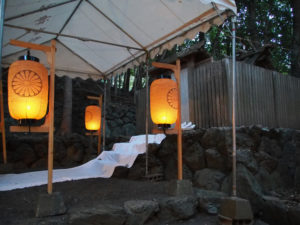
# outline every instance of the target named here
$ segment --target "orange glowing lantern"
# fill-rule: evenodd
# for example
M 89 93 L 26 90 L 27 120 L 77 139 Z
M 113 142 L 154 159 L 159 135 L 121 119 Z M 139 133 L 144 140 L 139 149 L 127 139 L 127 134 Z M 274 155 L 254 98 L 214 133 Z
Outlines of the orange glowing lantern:
M 163 78 L 153 81 L 150 87 L 150 104 L 151 118 L 154 123 L 160 125 L 158 126 L 162 126 L 169 125 L 175 123 L 177 119 L 178 105 L 178 92 L 177 85 L 175 81 L 170 79 Z
M 42 119 L 45 115 L 47 111 L 48 101 L 48 71 L 43 65 L 39 63 L 37 58 L 28 55 L 15 62 L 11 64 L 8 74 L 8 106 L 11 117 L 18 120 L 23 119 Z
M 93 105 L 89 105 L 91 106 L 87 106 L 85 110 L 85 126 L 87 130 L 99 130 L 101 126 L 101 109 L 99 106 Z

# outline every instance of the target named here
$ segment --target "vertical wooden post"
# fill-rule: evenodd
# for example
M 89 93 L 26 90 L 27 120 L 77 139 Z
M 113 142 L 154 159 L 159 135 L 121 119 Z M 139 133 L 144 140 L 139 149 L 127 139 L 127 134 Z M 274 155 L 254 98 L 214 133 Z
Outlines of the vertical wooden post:
M 56 41 L 52 39 L 51 44 L 51 52 L 47 54 L 50 66 L 50 82 L 49 111 L 49 115 L 50 119 L 49 123 L 49 127 L 48 148 L 48 186 L 47 188 L 48 194 L 52 194 L 52 190 L 53 170 L 53 157 L 54 137 L 54 104 L 55 84 L 55 59 Z
M 101 152 L 101 126 L 97 132 L 98 132 L 98 144 L 97 148 L 98 152 L 98 156 Z M 102 100 L 103 96 L 101 95 L 100 94 L 99 101 L 99 105 L 101 111 L 102 109 Z M 100 119 L 101 121 L 101 118 Z M 105 121 L 104 122 L 105 124 Z
M 0 103 L 1 113 L 0 111 L 1 115 L 1 123 L 0 121 L 2 135 L 2 139 L 3 155 L 3 161 L 5 165 L 7 163 L 7 159 L 6 144 L 5 126 L 4 114 L 3 97 L 3 92 L 2 79 L 0 79 Z
M 178 180 L 182 180 L 183 176 L 182 161 L 182 139 L 181 120 L 181 98 L 180 73 L 180 61 L 178 58 L 176 61 L 176 67 L 174 71 L 174 74 L 177 82 L 178 94 L 178 112 L 176 125 L 178 133 L 177 134 L 177 148 L 178 170 Z

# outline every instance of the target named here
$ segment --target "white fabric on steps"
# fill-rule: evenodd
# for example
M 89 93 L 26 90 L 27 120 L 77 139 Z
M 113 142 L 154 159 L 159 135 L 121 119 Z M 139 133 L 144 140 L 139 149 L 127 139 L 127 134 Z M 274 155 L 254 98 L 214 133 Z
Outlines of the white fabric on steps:
M 112 151 L 104 151 L 96 158 L 80 166 L 72 168 L 66 169 L 59 169 L 53 170 L 53 183 L 66 181 L 100 177 L 105 178 L 111 177 L 114 171 L 115 167 L 122 166 L 130 168 L 133 164 L 138 155 L 145 153 L 145 135 L 141 135 L 137 136 L 133 136 L 128 143 L 118 143 L 114 144 Z M 47 184 L 47 177 L 48 171 L 37 171 L 33 172 L 18 174 L 4 174 L 0 175 L 0 191 L 4 191 L 35 186 Z M 148 143 L 153 143 L 160 144 L 163 139 L 165 138 L 165 134 L 159 134 L 155 135 L 148 135 Z

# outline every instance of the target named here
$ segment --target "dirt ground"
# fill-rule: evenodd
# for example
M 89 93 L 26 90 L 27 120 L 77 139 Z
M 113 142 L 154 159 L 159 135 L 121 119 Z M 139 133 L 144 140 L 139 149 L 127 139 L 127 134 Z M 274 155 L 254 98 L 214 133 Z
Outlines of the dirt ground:
M 124 202 L 128 200 L 150 200 L 168 197 L 166 190 L 167 182 L 136 181 L 114 178 L 107 179 L 97 178 L 95 179 L 91 179 L 58 183 L 55 183 L 53 187 L 54 192 L 60 192 L 64 199 L 65 204 L 68 210 L 73 210 L 77 208 L 89 207 L 100 204 L 109 204 L 123 206 Z M 6 191 L 0 192 L 0 225 L 8 225 L 25 224 L 32 225 L 30 221 L 36 221 L 35 217 L 35 213 L 38 197 L 40 193 L 47 193 L 47 188 L 45 184 L 41 186 L 10 191 Z M 186 224 L 187 225 L 212 225 L 216 224 L 216 217 L 205 215 L 198 215 L 198 216 L 188 221 L 179 221 L 172 223 L 168 223 L 168 225 Z M 157 221 L 155 221 L 146 224 L 161 224 Z M 36 224 L 53 224 L 51 223 L 33 223 Z

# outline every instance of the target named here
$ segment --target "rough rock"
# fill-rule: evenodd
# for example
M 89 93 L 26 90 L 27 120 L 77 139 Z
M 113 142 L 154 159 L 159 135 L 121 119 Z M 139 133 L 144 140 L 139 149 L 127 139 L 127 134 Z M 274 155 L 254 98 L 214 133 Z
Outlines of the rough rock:
M 225 167 L 224 164 L 224 159 L 222 155 L 215 149 L 208 149 L 206 150 L 205 151 L 205 156 L 207 164 L 207 167 L 213 169 L 217 169 L 223 171 Z
M 265 169 L 270 173 L 271 173 L 276 169 L 278 164 L 278 160 L 275 158 L 271 156 L 268 153 L 261 151 L 257 153 L 255 153 L 255 156 L 257 160 L 259 163 L 259 165 Z
M 278 198 L 270 196 L 263 196 L 263 201 L 261 207 L 261 212 L 262 216 L 261 218 L 265 221 L 273 225 L 281 225 L 285 224 L 288 225 L 288 211 L 286 206 L 284 200 L 281 200 Z
M 206 168 L 195 172 L 195 176 L 194 174 L 194 185 L 197 187 L 209 190 L 220 190 L 221 185 L 220 185 L 225 177 L 225 174 L 217 170 Z
M 226 138 L 226 134 L 225 134 L 228 129 L 224 128 L 213 128 L 215 127 L 207 129 L 201 140 L 201 145 L 205 148 L 213 148 L 215 147 L 219 149 L 224 149 L 222 148 L 227 147 L 227 141 L 229 141 L 230 140 Z
M 136 129 L 135 125 L 131 124 L 133 123 L 127 123 L 129 124 L 125 124 L 122 128 L 123 134 L 126 136 L 132 136 L 136 134 Z
M 300 204 L 299 204 L 295 206 L 293 206 L 288 208 L 288 216 L 290 225 L 299 225 L 300 223 Z
M 281 156 L 282 152 L 282 151 L 276 140 L 267 138 L 268 137 L 262 137 L 260 144 L 258 148 L 258 151 L 262 151 L 267 153 L 272 156 L 277 158 Z
M 177 140 L 177 136 L 175 135 L 167 135 L 167 137 L 162 141 L 160 150 L 158 152 L 158 157 L 163 160 L 166 161 L 168 161 L 169 157 L 173 155 L 175 155 L 176 157 L 177 151 L 177 144 L 176 146 Z
M 82 161 L 84 156 L 84 152 L 82 148 L 78 147 L 75 146 L 77 145 L 73 145 L 67 148 L 67 160 L 69 161 L 80 162 Z
M 228 195 L 222 192 L 200 189 L 197 188 L 195 191 L 196 195 L 198 199 L 198 206 L 200 211 L 203 211 L 209 214 L 217 214 L 220 207 L 221 202 L 222 198 L 226 197 Z
M 193 171 L 199 170 L 205 168 L 205 158 L 204 151 L 200 144 L 197 142 L 194 143 L 186 148 L 183 149 L 183 162 Z
M 249 148 L 238 148 L 237 151 L 237 159 L 236 157 L 237 162 L 242 164 L 247 167 L 248 170 L 252 172 L 250 173 L 256 174 L 258 170 L 258 165 L 253 155 L 253 153 L 251 149 Z
M 170 180 L 177 179 L 177 174 L 178 168 L 177 163 L 177 159 L 173 157 L 170 157 L 168 161 L 165 162 L 164 167 L 164 176 L 166 180 Z M 192 179 L 193 175 L 192 171 L 184 164 L 183 165 L 183 179 Z
M 156 201 L 146 200 L 130 200 L 132 201 L 127 201 L 124 203 L 124 207 L 125 211 L 128 215 L 128 219 L 127 220 L 126 225 L 142 225 L 152 216 L 159 211 L 159 205 Z
M 122 225 L 126 222 L 127 216 L 123 208 L 121 207 L 110 205 L 98 205 L 90 208 L 86 207 L 84 208 L 76 208 L 72 209 L 70 213 L 69 224 L 74 225 L 95 225 L 93 224 L 102 225 L 112 225 L 110 224 L 118 225 Z
M 249 200 L 250 201 L 253 208 L 253 211 L 259 207 L 261 201 L 262 193 L 262 189 L 260 185 L 253 175 L 249 172 L 245 166 L 241 164 L 237 164 L 237 192 L 238 196 Z M 224 180 L 222 184 L 222 192 L 226 193 L 231 194 L 232 180 L 232 174 L 225 179 Z
M 30 145 L 26 144 L 21 144 L 16 150 L 16 154 L 19 154 L 19 159 L 23 162 L 28 166 L 30 166 L 37 158 L 35 154 L 34 150 Z
M 295 174 L 295 182 L 294 180 L 295 184 L 295 187 L 299 189 L 300 189 L 300 167 L 299 165 L 296 169 Z
M 159 212 L 159 216 L 165 219 L 168 218 L 170 219 L 168 220 L 172 220 L 172 217 L 178 219 L 187 219 L 191 217 L 196 214 L 197 204 L 197 198 L 192 196 L 179 196 L 177 197 L 171 197 L 163 200 L 160 204 L 161 211 Z
M 263 221 L 258 219 L 258 221 L 257 219 L 254 223 L 254 225 L 270 225 L 268 224 Z
M 270 174 L 265 168 L 261 167 L 258 172 L 255 176 L 258 182 L 261 186 L 264 192 L 268 193 L 269 192 L 277 188 L 278 187 L 282 186 L 281 178 L 279 173 L 276 171 Z
M 296 168 L 296 157 L 297 147 L 293 141 L 289 141 L 284 144 L 281 158 L 279 160 L 278 167 L 277 169 L 281 176 L 285 185 L 285 187 L 293 187 L 294 183 Z
M 113 173 L 112 177 L 121 178 L 126 178 L 128 177 L 129 169 L 129 168 L 121 166 L 117 166 L 119 167 L 116 167 Z

